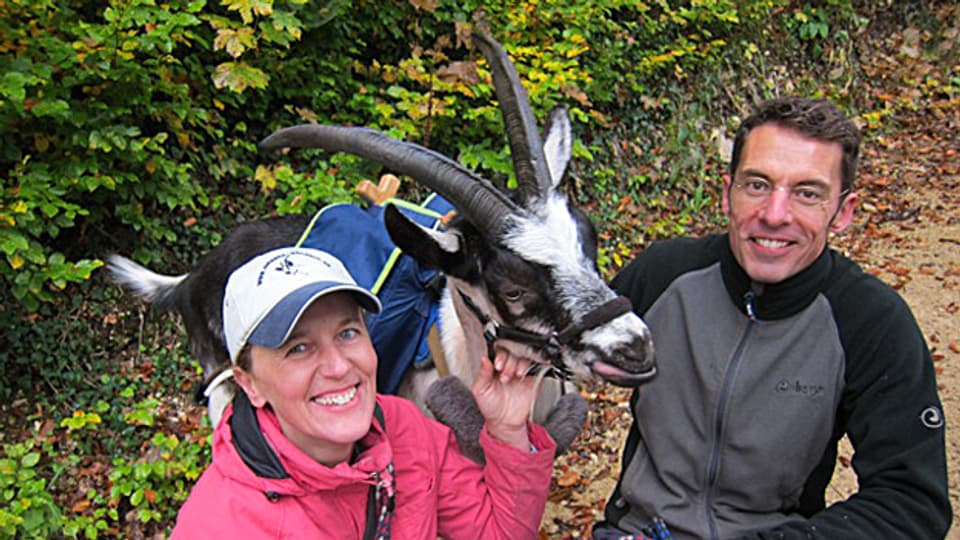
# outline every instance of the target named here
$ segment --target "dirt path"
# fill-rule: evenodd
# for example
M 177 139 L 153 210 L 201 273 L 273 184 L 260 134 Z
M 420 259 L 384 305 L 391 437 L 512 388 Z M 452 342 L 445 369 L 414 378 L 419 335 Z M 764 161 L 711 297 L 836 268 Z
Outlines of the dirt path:
M 921 222 L 912 224 L 897 224 L 887 227 L 894 233 L 888 242 L 875 242 L 868 252 L 878 271 L 878 276 L 888 283 L 900 285 L 900 292 L 910 305 L 926 337 L 935 361 L 941 398 L 947 422 L 947 448 L 949 464 L 950 495 L 955 516 L 960 515 L 960 408 L 960 316 L 956 315 L 960 307 L 960 211 L 954 204 L 952 223 Z M 847 466 L 841 465 L 828 494 L 831 500 L 843 499 L 857 487 L 852 470 Z M 960 528 L 955 524 L 948 538 L 960 540 Z M 852 451 L 847 444 L 843 452 L 841 464 L 847 463 Z
M 950 494 L 955 516 L 960 516 L 960 174 L 960 99 L 954 97 L 935 110 L 914 111 L 901 120 L 901 130 L 895 135 L 867 141 L 858 187 L 862 200 L 855 222 L 848 231 L 830 242 L 856 260 L 867 270 L 898 290 L 910 305 L 932 351 L 947 424 Z M 548 538 L 588 538 L 591 524 L 602 517 L 603 504 L 614 487 L 619 471 L 619 452 L 629 424 L 628 391 L 592 384 L 583 391 L 592 408 L 587 428 L 578 440 L 573 453 L 558 460 L 553 489 L 542 529 Z M 856 479 L 848 464 L 853 452 L 844 440 L 835 477 L 827 492 L 828 501 L 842 500 L 856 489 Z M 955 524 L 947 539 L 960 540 L 960 525 Z
M 947 423 L 947 448 L 951 500 L 954 511 L 954 525 L 947 539 L 960 540 L 960 526 L 956 516 L 960 515 L 960 313 L 960 185 L 957 131 L 959 113 L 954 108 L 952 121 L 945 123 L 947 137 L 940 139 L 941 131 L 934 127 L 916 130 L 904 135 L 921 138 L 931 136 L 927 131 L 938 131 L 938 147 L 927 156 L 908 155 L 910 147 L 903 147 L 884 160 L 886 165 L 898 161 L 904 165 L 890 170 L 900 170 L 894 201 L 887 193 L 867 198 L 862 206 L 867 216 L 861 218 L 856 229 L 838 244 L 854 250 L 853 256 L 866 269 L 897 289 L 911 307 L 931 350 L 937 372 L 938 385 Z M 843 499 L 857 487 L 853 472 L 846 464 L 852 453 L 849 445 L 845 445 L 838 470 L 828 496 L 833 500 Z M 880 182 L 885 193 L 890 186 L 884 175 Z

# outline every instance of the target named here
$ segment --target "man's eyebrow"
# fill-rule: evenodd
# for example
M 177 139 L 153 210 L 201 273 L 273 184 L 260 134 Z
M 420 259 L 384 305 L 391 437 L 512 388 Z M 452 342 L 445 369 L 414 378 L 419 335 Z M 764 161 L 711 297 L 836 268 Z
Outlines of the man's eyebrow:
M 831 184 L 829 180 L 814 177 L 797 181 L 792 184 L 793 187 L 800 186 L 814 186 L 826 188 L 829 188 Z M 745 169 L 740 171 L 738 178 L 744 176 L 757 178 L 761 178 L 769 182 L 773 183 L 768 174 L 756 169 Z
M 753 169 L 744 169 L 740 171 L 739 176 L 743 176 L 758 177 L 770 181 L 769 176 L 765 173 L 759 170 Z
M 795 185 L 800 186 L 814 186 L 818 187 L 829 188 L 831 184 L 828 180 L 817 178 L 808 178 L 810 179 L 801 180 L 795 183 Z

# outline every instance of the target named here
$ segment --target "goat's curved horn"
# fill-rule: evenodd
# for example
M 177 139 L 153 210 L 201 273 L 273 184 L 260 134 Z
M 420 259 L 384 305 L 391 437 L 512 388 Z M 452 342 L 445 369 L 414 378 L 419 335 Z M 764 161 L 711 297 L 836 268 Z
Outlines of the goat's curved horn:
M 537 120 L 529 104 L 527 94 L 521 83 L 517 72 L 500 43 L 484 32 L 478 30 L 473 33 L 474 42 L 484 55 L 490 65 L 492 76 L 505 125 L 515 170 L 521 195 L 524 201 L 545 196 L 552 186 L 550 175 L 537 126 Z
M 488 181 L 472 172 L 448 157 L 416 144 L 400 141 L 370 128 L 333 126 L 316 124 L 305 124 L 277 130 L 260 142 L 259 147 L 265 151 L 286 147 L 297 148 L 312 147 L 334 152 L 345 152 L 375 161 L 398 173 L 410 176 L 434 190 L 450 201 L 464 217 L 484 233 L 499 237 L 510 216 L 523 212 L 514 203 Z

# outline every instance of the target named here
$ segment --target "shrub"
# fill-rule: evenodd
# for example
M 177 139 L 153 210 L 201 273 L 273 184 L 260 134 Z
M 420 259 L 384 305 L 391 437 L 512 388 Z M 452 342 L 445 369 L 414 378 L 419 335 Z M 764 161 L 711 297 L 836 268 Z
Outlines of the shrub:
M 661 79 L 684 78 L 699 66 L 719 59 L 743 28 L 755 25 L 774 2 L 715 0 L 686 4 L 669 3 L 528 1 L 509 6 L 486 2 L 328 2 L 320 7 L 294 0 L 266 2 L 183 0 L 155 4 L 152 0 L 41 2 L 0 5 L 0 29 L 6 37 L 0 53 L 0 119 L 8 139 L 0 152 L 3 186 L 0 192 L 0 276 L 16 299 L 32 312 L 72 283 L 84 282 L 101 263 L 99 254 L 134 244 L 141 262 L 163 261 L 164 247 L 182 241 L 184 224 L 203 223 L 203 216 L 227 214 L 214 224 L 227 226 L 242 215 L 259 216 L 272 210 L 261 202 L 273 201 L 282 212 L 302 211 L 293 204 L 306 183 L 260 184 L 261 193 L 254 192 L 258 162 L 254 142 L 276 127 L 306 120 L 368 125 L 460 158 L 471 166 L 502 178 L 512 175 L 488 73 L 460 43 L 464 31 L 481 12 L 515 60 L 540 116 L 559 103 L 568 106 L 580 129 L 591 133 L 644 115 L 645 105 L 668 102 Z M 372 164 L 347 161 L 327 171 L 349 186 L 380 171 Z M 294 168 L 311 178 L 325 162 L 316 152 L 313 158 L 297 155 Z M 320 197 L 343 198 L 347 193 L 319 191 L 310 197 L 318 205 Z
M 326 203 L 350 200 L 357 180 L 378 177 L 383 168 L 366 161 L 309 149 L 279 156 L 258 155 L 254 142 L 278 127 L 309 121 L 370 126 L 439 151 L 498 181 L 510 183 L 512 170 L 487 65 L 462 40 L 470 26 L 484 19 L 515 61 L 539 118 L 558 104 L 571 110 L 576 136 L 568 189 L 600 226 L 600 265 L 609 276 L 651 239 L 714 228 L 721 223 L 716 210 L 724 166 L 718 147 L 748 103 L 803 84 L 788 66 L 817 69 L 850 56 L 826 54 L 849 49 L 864 7 L 844 0 L 804 3 L 788 0 L 666 2 L 524 0 L 511 3 L 442 0 L 382 1 L 223 0 L 0 2 L 0 172 L 0 330 L 0 401 L 8 419 L 0 465 L 0 535 L 26 537 L 136 537 L 164 533 L 209 457 L 208 428 L 184 398 L 198 372 L 182 345 L 183 332 L 172 317 L 155 315 L 112 287 L 96 269 L 107 251 L 125 252 L 165 273 L 184 271 L 238 221 L 274 214 L 313 212 Z M 945 91 L 957 93 L 956 77 L 943 76 Z M 408 183 L 405 194 L 416 199 L 420 190 Z

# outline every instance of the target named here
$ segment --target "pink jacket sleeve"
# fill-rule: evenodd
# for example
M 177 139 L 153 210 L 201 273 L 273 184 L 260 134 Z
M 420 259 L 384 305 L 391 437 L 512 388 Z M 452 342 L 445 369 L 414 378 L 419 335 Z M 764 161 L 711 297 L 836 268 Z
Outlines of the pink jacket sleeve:
M 556 445 L 541 425 L 529 424 L 529 438 L 537 451 L 520 450 L 498 440 L 489 434 L 485 426 L 481 433 L 480 442 L 485 452 L 487 464 L 482 468 L 462 455 L 451 432 L 441 463 L 438 491 L 438 531 L 442 537 L 453 540 L 460 539 L 482 540 L 493 539 L 536 539 L 546 502 L 552 477 L 552 466 Z

